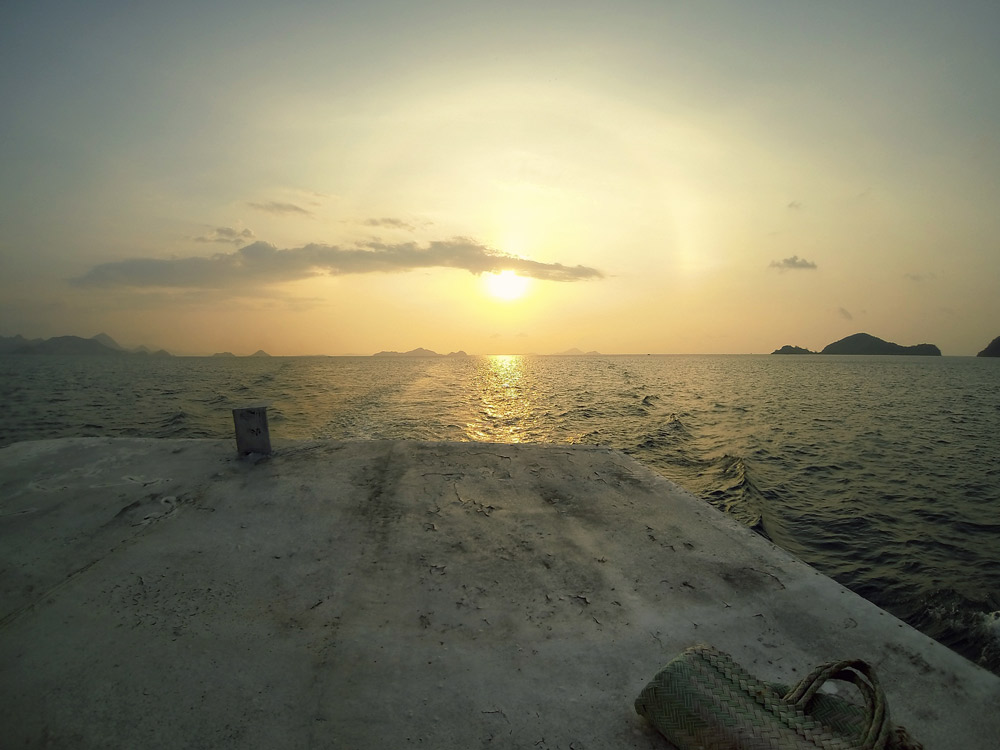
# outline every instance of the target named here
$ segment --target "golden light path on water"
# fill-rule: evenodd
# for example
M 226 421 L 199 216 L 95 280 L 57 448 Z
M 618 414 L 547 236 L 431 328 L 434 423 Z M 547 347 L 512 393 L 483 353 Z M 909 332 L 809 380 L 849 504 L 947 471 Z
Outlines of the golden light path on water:
M 527 387 L 525 358 L 519 355 L 491 355 L 483 358 L 484 364 L 477 373 L 473 385 L 479 401 L 479 419 L 474 422 L 467 422 L 465 431 L 468 439 L 475 441 L 518 443 L 536 427 L 538 411 L 536 407 L 537 390 Z

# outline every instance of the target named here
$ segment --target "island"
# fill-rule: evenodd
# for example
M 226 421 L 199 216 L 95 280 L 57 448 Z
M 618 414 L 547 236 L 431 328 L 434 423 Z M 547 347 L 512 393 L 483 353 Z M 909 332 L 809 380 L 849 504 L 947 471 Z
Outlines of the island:
M 388 351 L 380 351 L 371 356 L 380 357 L 462 357 L 468 356 L 466 352 L 462 350 L 457 351 L 444 355 L 438 353 L 424 348 L 417 348 L 406 352 Z
M 1000 335 L 994 339 L 981 351 L 975 356 L 979 357 L 1000 357 Z
M 237 355 L 229 351 L 218 352 L 208 356 L 215 358 L 240 358 L 244 357 L 261 358 L 269 358 L 272 356 L 263 350 L 259 350 L 249 355 Z
M 71 335 L 54 337 L 46 339 L 27 339 L 20 335 L 9 337 L 0 337 L 0 354 L 35 355 L 87 355 L 110 356 L 146 356 L 167 357 L 174 356 L 165 350 L 151 351 L 147 346 L 140 346 L 130 349 L 123 347 L 107 334 L 101 333 L 89 338 L 85 338 Z
M 830 344 L 819 353 L 824 354 L 886 355 L 941 356 L 941 351 L 936 345 L 924 343 L 912 346 L 904 346 L 891 342 L 886 341 L 866 333 L 857 333 Z
M 827 345 L 818 354 L 878 355 L 941 356 L 941 351 L 936 345 L 924 343 L 912 346 L 904 346 L 884 340 L 866 333 L 857 333 Z M 817 353 L 797 346 L 785 345 L 771 354 L 810 354 Z

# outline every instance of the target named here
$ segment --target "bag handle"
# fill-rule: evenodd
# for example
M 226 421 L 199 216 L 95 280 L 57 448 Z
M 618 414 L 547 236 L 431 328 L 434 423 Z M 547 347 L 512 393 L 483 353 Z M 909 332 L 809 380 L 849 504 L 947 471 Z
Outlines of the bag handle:
M 866 719 L 859 750 L 882 750 L 887 747 L 891 727 L 884 693 L 872 668 L 867 662 L 860 660 L 842 660 L 818 665 L 782 698 L 804 713 L 807 705 L 824 683 L 831 679 L 836 679 L 852 683 L 860 690 L 865 702 Z

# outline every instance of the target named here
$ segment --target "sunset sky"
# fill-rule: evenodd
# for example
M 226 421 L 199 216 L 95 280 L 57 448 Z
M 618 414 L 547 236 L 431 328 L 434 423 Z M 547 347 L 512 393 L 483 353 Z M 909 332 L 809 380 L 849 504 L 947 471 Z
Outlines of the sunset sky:
M 59 2 L 10 0 L 0 12 L 0 336 L 111 335 L 120 342 L 189 353 L 360 354 L 419 347 L 480 353 L 555 352 L 573 347 L 610 353 L 749 353 L 793 344 L 815 349 L 860 330 L 901 344 L 936 343 L 946 355 L 973 355 L 1000 332 L 1000 4 L 994 0 L 780 1 L 436 2 Z

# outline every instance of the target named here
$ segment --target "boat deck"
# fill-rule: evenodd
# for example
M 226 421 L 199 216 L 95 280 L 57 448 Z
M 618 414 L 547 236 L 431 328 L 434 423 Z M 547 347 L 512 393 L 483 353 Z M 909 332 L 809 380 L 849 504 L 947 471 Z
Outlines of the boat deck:
M 288 443 L 263 460 L 238 459 L 230 441 L 83 438 L 19 443 L 0 450 L 0 741 L 3 747 L 312 748 L 668 748 L 668 744 L 633 711 L 633 700 L 661 666 L 689 644 L 714 644 L 761 678 L 792 684 L 816 662 L 861 657 L 877 666 L 894 718 L 928 747 L 994 748 L 1000 733 L 1000 680 L 884 612 L 621 453 L 597 447 L 393 441 Z

